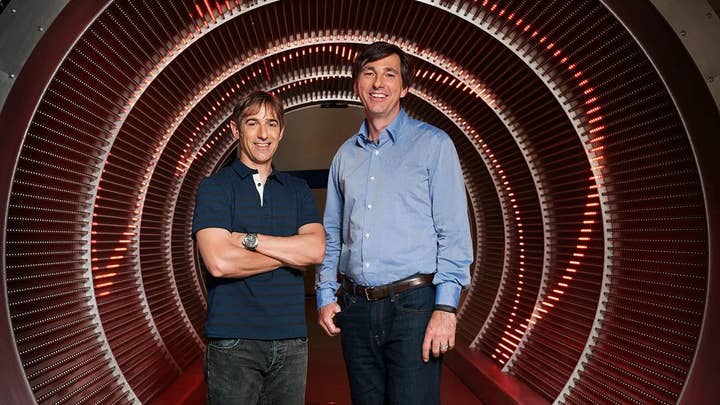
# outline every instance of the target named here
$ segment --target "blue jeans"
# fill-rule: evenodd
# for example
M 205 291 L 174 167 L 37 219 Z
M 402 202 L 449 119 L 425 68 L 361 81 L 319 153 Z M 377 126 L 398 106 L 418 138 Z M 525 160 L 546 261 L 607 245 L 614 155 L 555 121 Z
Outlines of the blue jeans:
M 205 363 L 205 376 L 207 387 L 207 404 L 239 404 L 243 405 L 266 404 L 304 404 L 307 373 L 307 358 L 308 340 L 304 337 L 300 338 L 277 340 L 217 339 L 208 339 Z
M 434 286 L 423 286 L 372 302 L 343 292 L 339 300 L 342 310 L 334 319 L 341 329 L 342 348 L 350 383 L 352 401 L 354 405 L 403 404 L 440 404 L 440 380 L 442 360 L 434 357 L 426 364 L 422 359 L 422 345 L 426 327 L 432 313 L 435 293 Z

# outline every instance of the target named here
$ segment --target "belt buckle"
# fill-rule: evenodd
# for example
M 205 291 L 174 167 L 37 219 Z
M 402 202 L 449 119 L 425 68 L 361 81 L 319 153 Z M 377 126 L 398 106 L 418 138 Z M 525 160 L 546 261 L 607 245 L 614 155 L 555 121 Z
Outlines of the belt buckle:
M 373 301 L 375 300 L 370 297 L 369 292 L 370 290 L 374 290 L 374 287 L 369 287 L 364 288 L 364 294 L 367 301 Z

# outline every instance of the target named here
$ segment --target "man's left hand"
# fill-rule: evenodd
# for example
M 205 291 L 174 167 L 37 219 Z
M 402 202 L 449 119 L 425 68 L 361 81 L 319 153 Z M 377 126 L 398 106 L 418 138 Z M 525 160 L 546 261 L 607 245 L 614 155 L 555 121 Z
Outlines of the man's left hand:
M 456 321 L 456 316 L 454 313 L 436 310 L 432 313 L 431 318 L 426 329 L 422 350 L 423 361 L 428 362 L 430 358 L 430 352 L 436 358 L 454 347 L 455 343 Z

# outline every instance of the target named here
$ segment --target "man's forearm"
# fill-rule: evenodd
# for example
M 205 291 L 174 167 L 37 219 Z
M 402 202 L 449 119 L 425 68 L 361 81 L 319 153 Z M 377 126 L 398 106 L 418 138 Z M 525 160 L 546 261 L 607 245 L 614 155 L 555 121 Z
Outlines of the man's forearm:
M 256 252 L 247 251 L 239 253 L 239 255 L 232 259 L 232 263 L 227 266 L 228 271 L 221 276 L 228 277 L 243 278 L 258 274 L 275 270 L 280 267 L 284 266 L 284 263 L 278 260 Z
M 258 235 L 259 243 L 257 252 L 280 261 L 292 267 L 304 267 L 316 264 L 321 262 L 324 254 L 324 238 L 321 238 L 317 235 L 296 235 L 288 237 L 276 237 L 265 235 Z
M 209 228 L 198 231 L 197 235 L 198 247 L 208 271 L 215 277 L 242 278 L 274 270 L 284 265 L 283 263 L 273 258 L 246 249 L 235 241 L 227 230 L 216 228 Z
M 284 237 L 280 237 L 261 234 L 258 234 L 258 245 L 255 252 L 276 260 L 287 266 L 302 270 L 310 266 L 321 262 L 323 258 L 325 249 L 325 241 L 324 232 L 320 224 L 310 224 L 301 228 L 300 234 Z M 233 233 L 233 242 L 242 245 L 242 240 L 246 234 L 242 233 Z

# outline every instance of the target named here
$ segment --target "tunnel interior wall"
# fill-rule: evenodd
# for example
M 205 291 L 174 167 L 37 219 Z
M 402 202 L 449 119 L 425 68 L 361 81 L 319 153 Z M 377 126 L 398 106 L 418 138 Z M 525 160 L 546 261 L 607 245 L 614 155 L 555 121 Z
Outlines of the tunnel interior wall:
M 692 86 L 698 73 L 689 67 L 682 78 L 664 68 L 631 23 L 633 15 L 650 18 L 651 9 L 597 1 L 399 1 L 395 2 L 143 1 L 120 0 L 108 2 L 70 1 L 33 52 L 7 99 L 0 118 L 8 144 L 4 179 L 7 189 L 2 246 L 7 335 L 1 350 L 10 354 L 2 373 L 24 385 L 7 389 L 9 399 L 30 396 L 37 402 L 150 402 L 164 390 L 204 351 L 205 290 L 190 232 L 195 189 L 203 177 L 214 172 L 236 147 L 227 127 L 232 103 L 252 89 L 266 89 L 281 96 L 289 110 L 330 101 L 356 102 L 349 67 L 363 45 L 380 39 L 397 44 L 408 52 L 416 68 L 415 83 L 403 105 L 409 113 L 444 129 L 452 138 L 460 156 L 476 234 L 472 284 L 459 311 L 458 343 L 545 400 L 567 403 L 608 402 L 672 403 L 682 400 L 687 383 L 693 384 L 688 394 L 706 398 L 718 392 L 694 374 L 694 367 L 709 373 L 714 371 L 695 359 L 718 355 L 703 344 L 716 332 L 706 315 L 716 307 L 712 297 L 717 221 L 716 179 L 703 149 L 717 124 L 717 107 L 702 86 Z M 672 83 L 686 81 L 685 94 L 679 96 Z M 688 113 L 698 103 L 703 115 Z M 668 30 L 659 24 L 657 36 Z

